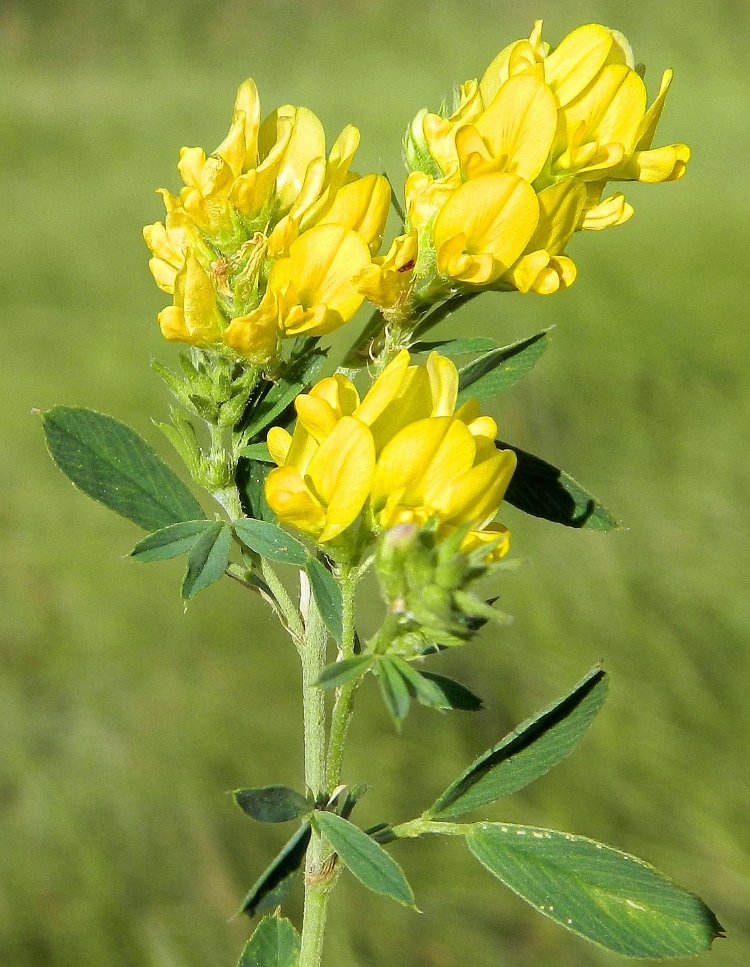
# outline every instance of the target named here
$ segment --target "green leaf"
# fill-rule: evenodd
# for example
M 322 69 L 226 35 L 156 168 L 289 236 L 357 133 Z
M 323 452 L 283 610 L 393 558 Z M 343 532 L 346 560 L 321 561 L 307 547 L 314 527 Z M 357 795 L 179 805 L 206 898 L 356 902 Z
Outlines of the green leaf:
M 425 815 L 434 818 L 447 819 L 459 816 L 518 791 L 545 773 L 573 751 L 604 702 L 607 690 L 606 673 L 594 668 L 569 694 L 522 724 L 479 758 L 438 798 Z
M 289 821 L 300 818 L 310 812 L 312 807 L 305 797 L 293 790 L 282 785 L 273 785 L 265 787 L 241 789 L 234 791 L 232 795 L 239 807 L 248 815 L 258 821 L 266 823 L 276 823 Z
M 428 707 L 437 708 L 444 708 L 444 694 L 437 684 L 422 675 L 422 673 L 400 657 L 392 656 L 388 659 L 396 668 L 404 680 L 411 695 L 417 698 L 420 703 Z
M 570 527 L 606 531 L 622 528 L 616 518 L 570 476 L 558 468 L 533 455 L 505 442 L 497 440 L 495 445 L 501 449 L 509 449 L 515 451 L 518 462 L 505 495 L 505 500 L 525 513 Z
M 328 812 L 315 811 L 314 821 L 344 864 L 363 885 L 374 892 L 388 896 L 406 906 L 414 908 L 414 896 L 401 868 L 380 845 L 375 842 L 363 831 L 338 815 Z
M 44 428 L 48 449 L 56 464 L 74 484 L 92 498 L 149 531 L 153 531 L 175 523 L 206 518 L 202 508 L 187 487 L 134 430 L 113 418 L 88 409 L 58 406 L 43 414 Z
M 274 460 L 271 456 L 266 443 L 262 442 L 246 446 L 240 449 L 238 456 L 264 463 L 273 464 Z
M 131 552 L 131 557 L 142 563 L 170 559 L 187 552 L 191 549 L 200 535 L 213 524 L 206 519 L 173 524 L 154 532 L 138 542 Z
M 323 689 L 338 687 L 364 675 L 373 665 L 373 655 L 358 655 L 327 665 L 322 671 L 316 684 Z
M 326 627 L 336 642 L 341 643 L 343 638 L 343 627 L 342 623 L 343 607 L 343 602 L 340 589 L 334 577 L 322 563 L 313 557 L 308 557 L 305 568 L 315 600 Z
M 392 658 L 387 656 L 380 658 L 378 664 L 378 679 L 382 697 L 388 710 L 398 727 L 408 713 L 410 702 L 410 694 L 407 682 Z
M 238 967 L 298 967 L 300 954 L 300 938 L 290 920 L 274 915 L 265 918 L 261 921 L 246 945 L 238 963 Z
M 428 353 L 436 351 L 444 355 L 456 355 L 474 353 L 483 353 L 497 348 L 497 343 L 492 339 L 484 337 L 475 337 L 471 338 L 464 338 L 419 342 L 413 344 L 410 348 L 410 353 Z
M 679 887 L 643 861 L 613 848 L 582 837 L 545 829 L 496 823 L 479 823 L 470 828 L 465 838 L 473 855 L 504 884 L 546 916 L 582 937 L 624 956 L 654 959 L 691 956 L 707 948 L 724 932 L 711 910 L 697 897 Z
M 250 519 L 259 519 L 272 523 L 276 523 L 276 517 L 266 501 L 264 489 L 266 479 L 273 468 L 267 464 L 256 460 L 242 459 L 238 462 L 235 480 L 241 500 L 243 510 Z
M 232 523 L 232 529 L 237 536 L 248 548 L 271 561 L 296 565 L 302 567 L 308 562 L 309 554 L 305 547 L 298 541 L 289 535 L 276 524 L 254 519 L 241 518 Z
M 479 711 L 484 707 L 482 699 L 477 696 L 461 683 L 450 678 L 426 671 L 421 671 L 422 677 L 431 681 L 439 688 L 442 694 L 442 704 L 438 707 L 448 709 L 468 711 Z
M 217 521 L 209 526 L 195 542 L 189 554 L 187 570 L 183 583 L 181 592 L 183 599 L 190 600 L 201 590 L 218 580 L 223 574 L 228 564 L 231 545 L 231 531 L 227 522 Z
M 295 876 L 303 861 L 311 835 L 311 824 L 307 820 L 287 843 L 251 888 L 243 901 L 239 912 L 244 913 L 251 917 L 259 913 L 263 913 L 276 908 L 288 894 Z
M 459 391 L 457 405 L 462 405 L 468 398 L 475 398 L 482 402 L 487 402 L 508 389 L 529 372 L 549 345 L 549 328 L 533 336 L 508 346 L 493 350 L 477 358 L 459 371 Z
M 266 395 L 254 408 L 244 432 L 245 439 L 250 439 L 258 434 L 280 416 L 292 402 L 296 396 L 309 386 L 322 366 L 327 354 L 324 350 L 317 349 L 298 360 L 275 382 Z

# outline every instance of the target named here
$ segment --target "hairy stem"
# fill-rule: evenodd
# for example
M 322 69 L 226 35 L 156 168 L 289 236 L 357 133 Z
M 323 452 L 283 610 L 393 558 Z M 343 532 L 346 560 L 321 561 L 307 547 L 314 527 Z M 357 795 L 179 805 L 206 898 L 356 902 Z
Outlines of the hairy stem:
M 353 708 L 353 699 L 359 680 L 345 684 L 339 689 L 332 714 L 327 767 L 327 784 L 329 791 L 339 785 L 341 778 L 344 746 Z M 355 636 L 354 605 L 357 577 L 350 569 L 341 574 L 340 582 L 342 591 L 343 607 L 342 617 L 343 635 L 341 646 L 341 659 L 353 657 Z

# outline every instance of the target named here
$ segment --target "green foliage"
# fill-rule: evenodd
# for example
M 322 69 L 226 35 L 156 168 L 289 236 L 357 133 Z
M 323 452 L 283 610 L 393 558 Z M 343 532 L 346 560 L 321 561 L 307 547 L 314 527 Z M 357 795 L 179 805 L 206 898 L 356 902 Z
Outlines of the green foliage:
M 439 708 L 468 711 L 479 711 L 484 707 L 482 699 L 477 696 L 461 683 L 448 677 L 426 671 L 419 670 L 422 678 L 429 680 L 440 690 L 442 697 L 442 704 L 435 706 Z
M 385 895 L 408 907 L 414 908 L 414 895 L 400 867 L 383 848 L 364 832 L 340 816 L 330 812 L 315 811 L 314 821 L 344 864 L 363 885 L 374 892 Z
M 244 949 L 238 963 L 238 967 L 296 967 L 299 961 L 300 949 L 300 938 L 290 921 L 276 914 L 265 918 L 260 922 Z
M 337 688 L 364 675 L 373 665 L 375 660 L 372 655 L 357 655 L 327 665 L 323 670 L 318 680 L 317 685 L 322 688 Z
M 184 600 L 190 600 L 200 591 L 221 578 L 228 566 L 231 543 L 231 530 L 227 522 L 217 521 L 206 528 L 193 544 L 188 557 L 187 570 L 182 586 L 181 593 Z
M 251 917 L 274 909 L 282 902 L 289 892 L 297 872 L 302 864 L 311 836 L 311 824 L 307 820 L 299 828 L 250 889 L 242 903 L 239 912 Z
M 308 557 L 305 568 L 316 603 L 327 629 L 335 640 L 340 643 L 343 638 L 343 605 L 341 592 L 331 572 L 319 561 L 314 557 Z
M 131 558 L 143 563 L 171 559 L 191 550 L 199 536 L 212 526 L 211 521 L 205 520 L 187 521 L 170 525 L 154 532 L 137 543 L 131 552 Z
M 481 403 L 491 400 L 511 387 L 531 370 L 549 345 L 549 328 L 535 335 L 507 346 L 489 351 L 459 370 L 459 383 L 458 406 L 464 403 L 471 398 L 476 398 Z
M 690 956 L 708 948 L 724 932 L 714 915 L 699 898 L 677 886 L 643 861 L 610 847 L 582 837 L 546 829 L 497 823 L 480 823 L 471 827 L 466 835 L 466 842 L 473 855 L 504 884 L 542 913 L 576 934 L 624 956 L 655 959 Z
M 247 445 L 241 448 L 238 455 L 248 459 L 270 464 L 274 463 L 273 459 L 270 455 L 267 444 L 263 442 Z
M 254 406 L 247 424 L 242 427 L 244 439 L 251 441 L 277 420 L 291 404 L 298 394 L 305 391 L 314 380 L 325 360 L 327 351 L 319 349 L 314 350 L 297 360 L 275 383 L 269 384 L 266 394 Z
M 505 500 L 525 513 L 570 527 L 606 531 L 621 528 L 619 522 L 593 497 L 570 476 L 551 464 L 510 444 L 498 440 L 495 445 L 501 449 L 512 449 L 516 454 L 518 463 L 505 495 Z
M 481 756 L 438 798 L 425 815 L 437 819 L 453 818 L 514 793 L 545 773 L 573 751 L 602 705 L 606 696 L 607 682 L 604 671 L 594 669 L 567 695 L 518 727 L 499 743 Z
M 258 821 L 266 823 L 276 823 L 285 822 L 300 818 L 310 812 L 312 807 L 305 797 L 293 790 L 283 785 L 272 785 L 266 787 L 241 789 L 235 790 L 232 795 L 239 807 L 248 815 Z
M 497 348 L 497 344 L 493 339 L 486 337 L 467 337 L 465 338 L 449 339 L 430 341 L 421 341 L 413 344 L 409 349 L 412 354 L 422 353 L 426 354 L 435 351 L 448 356 L 477 353 L 485 353 Z
M 196 520 L 205 516 L 198 502 L 183 483 L 134 430 L 114 418 L 83 408 L 57 406 L 43 414 L 44 428 L 49 452 L 61 470 L 77 487 L 96 500 L 147 530 L 151 531 L 179 522 Z
M 378 659 L 377 672 L 381 695 L 389 713 L 398 727 L 408 713 L 410 704 L 410 693 L 409 686 L 392 656 L 384 656 Z
M 309 559 L 309 553 L 301 543 L 289 535 L 276 524 L 262 520 L 241 518 L 232 523 L 232 528 L 237 537 L 251 550 L 269 560 L 279 563 L 285 563 L 303 567 Z

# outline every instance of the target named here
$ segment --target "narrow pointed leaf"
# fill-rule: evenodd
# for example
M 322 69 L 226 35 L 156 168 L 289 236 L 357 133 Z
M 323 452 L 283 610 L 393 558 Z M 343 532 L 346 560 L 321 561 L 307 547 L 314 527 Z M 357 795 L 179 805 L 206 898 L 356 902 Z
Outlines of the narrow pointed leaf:
M 314 557 L 308 556 L 305 568 L 315 600 L 326 627 L 334 639 L 340 644 L 343 638 L 343 627 L 342 623 L 343 609 L 343 603 L 341 592 L 335 579 L 325 566 Z
M 274 460 L 270 455 L 266 442 L 260 442 L 243 447 L 239 452 L 239 456 L 258 461 L 264 463 L 273 464 Z
M 309 555 L 304 546 L 294 538 L 289 535 L 276 524 L 254 519 L 241 518 L 233 522 L 232 528 L 237 537 L 251 550 L 273 562 L 291 564 L 302 567 L 308 562 Z
M 459 816 L 518 791 L 545 773 L 573 751 L 604 702 L 607 689 L 607 680 L 604 671 L 595 668 L 566 696 L 523 723 L 475 761 L 438 799 L 424 815 L 434 818 L 446 819 Z
M 288 894 L 295 876 L 303 861 L 311 835 L 311 825 L 309 821 L 304 823 L 264 871 L 245 897 L 239 911 L 251 917 L 259 913 L 263 913 L 276 908 Z
M 80 490 L 150 532 L 175 523 L 205 518 L 203 510 L 188 488 L 135 431 L 114 418 L 83 408 L 58 406 L 43 414 L 44 429 L 49 452 L 60 469 Z
M 239 807 L 248 815 L 258 821 L 266 823 L 276 823 L 289 821 L 300 818 L 310 812 L 312 808 L 306 798 L 296 791 L 282 785 L 273 785 L 265 787 L 234 790 L 232 795 Z
M 448 677 L 429 672 L 421 672 L 422 677 L 431 681 L 439 688 L 442 694 L 442 703 L 439 707 L 447 709 L 470 711 L 479 711 L 484 707 L 482 699 L 477 696 L 461 683 Z
M 531 370 L 549 345 L 549 329 L 508 346 L 492 350 L 477 358 L 459 371 L 459 383 L 458 406 L 470 398 L 477 398 L 480 403 L 489 401 L 512 386 Z
M 298 967 L 300 954 L 300 937 L 289 919 L 274 915 L 263 918 L 245 947 L 238 963 L 237 967 Z
M 550 830 L 496 823 L 481 823 L 472 826 L 466 836 L 469 849 L 484 866 L 514 892 L 546 916 L 582 937 L 623 956 L 655 959 L 690 956 L 708 948 L 724 932 L 711 910 L 697 897 L 679 887 L 642 860 L 586 838 Z
M 444 355 L 456 355 L 474 353 L 484 353 L 496 349 L 498 344 L 493 340 L 485 337 L 473 337 L 442 340 L 428 341 L 414 343 L 410 348 L 410 353 L 428 353 L 436 351 Z
M 504 499 L 525 513 L 573 528 L 583 528 L 602 531 L 620 529 L 621 525 L 613 515 L 568 474 L 544 460 L 503 441 L 496 441 L 497 448 L 513 450 L 517 457 L 517 465 Z
M 399 670 L 389 657 L 383 657 L 378 664 L 378 678 L 381 694 L 387 708 L 398 727 L 408 713 L 410 702 L 410 695 L 407 683 Z
M 429 679 L 423 676 L 421 672 L 404 660 L 397 657 L 391 657 L 390 661 L 394 664 L 404 680 L 412 696 L 425 706 L 435 708 L 444 708 L 444 695 L 439 686 Z
M 131 558 L 143 563 L 174 558 L 188 552 L 193 546 L 200 535 L 213 524 L 207 520 L 196 520 L 169 525 L 149 535 L 138 543 L 131 552 Z
M 388 896 L 406 906 L 414 908 L 414 896 L 401 868 L 380 845 L 375 842 L 363 831 L 338 815 L 328 812 L 315 812 L 315 822 L 343 863 L 363 885 L 374 892 Z
M 231 529 L 223 520 L 210 525 L 194 543 L 188 558 L 188 565 L 181 592 L 183 599 L 190 600 L 201 590 L 218 580 L 224 573 L 228 564 L 231 545 Z
M 293 401 L 295 397 L 309 386 L 320 369 L 326 357 L 326 351 L 318 349 L 298 360 L 273 385 L 265 396 L 252 411 L 248 424 L 244 429 L 245 438 L 250 439 L 258 434 L 277 419 Z
M 265 481 L 271 471 L 272 467 L 266 463 L 253 459 L 243 459 L 238 462 L 235 480 L 241 500 L 244 513 L 251 519 L 257 519 L 276 524 L 276 516 L 270 508 L 265 497 Z
M 372 667 L 373 659 L 372 655 L 358 655 L 330 664 L 324 668 L 316 684 L 322 688 L 329 688 L 338 687 L 363 675 Z

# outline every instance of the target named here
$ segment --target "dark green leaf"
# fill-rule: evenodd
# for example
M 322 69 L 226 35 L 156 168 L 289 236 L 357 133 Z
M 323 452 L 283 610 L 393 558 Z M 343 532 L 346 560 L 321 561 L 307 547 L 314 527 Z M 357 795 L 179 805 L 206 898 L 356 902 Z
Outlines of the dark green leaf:
M 238 967 L 298 967 L 300 954 L 300 938 L 290 920 L 274 915 L 265 918 L 261 921 L 245 947 L 238 963 Z
M 242 505 L 243 510 L 250 519 L 259 519 L 276 524 L 276 516 L 270 508 L 265 498 L 265 480 L 273 468 L 267 464 L 256 460 L 239 459 L 235 478 Z
M 136 544 L 131 553 L 131 557 L 138 561 L 143 563 L 174 558 L 190 550 L 199 536 L 208 528 L 212 526 L 210 521 L 204 519 L 173 524 L 154 532 Z
M 372 666 L 374 658 L 370 655 L 359 655 L 330 664 L 324 668 L 316 684 L 322 688 L 329 688 L 338 687 L 365 674 Z
M 281 784 L 258 788 L 240 789 L 233 792 L 233 796 L 239 807 L 248 815 L 258 821 L 268 823 L 276 823 L 289 821 L 300 818 L 310 812 L 312 808 L 304 796 Z
M 497 823 L 481 823 L 473 826 L 465 837 L 470 850 L 485 867 L 513 891 L 545 915 L 575 933 L 621 955 L 639 958 L 687 957 L 708 948 L 723 932 L 713 913 L 700 899 L 680 888 L 643 861 L 610 847 L 585 838 L 551 830 Z
M 398 727 L 408 713 L 410 702 L 410 695 L 407 683 L 400 671 L 391 658 L 385 656 L 378 661 L 378 679 L 382 697 L 388 710 Z
M 441 690 L 443 703 L 440 707 L 448 709 L 471 711 L 479 711 L 484 707 L 482 699 L 477 696 L 461 683 L 450 678 L 429 672 L 423 671 L 421 675 L 435 684 Z
M 266 443 L 260 442 L 243 447 L 239 452 L 239 456 L 249 459 L 255 460 L 264 463 L 273 464 L 274 462 L 271 456 Z
M 444 355 L 455 355 L 475 353 L 483 353 L 497 348 L 497 344 L 494 340 L 484 337 L 474 337 L 472 338 L 463 338 L 414 343 L 410 348 L 410 353 L 428 353 L 436 351 Z
M 458 405 L 465 403 L 468 398 L 477 398 L 480 403 L 489 401 L 512 386 L 532 369 L 549 344 L 549 330 L 544 330 L 538 334 L 505 347 L 493 350 L 477 358 L 459 371 L 459 384 Z
M 190 600 L 201 590 L 218 580 L 223 574 L 228 564 L 231 545 L 231 531 L 227 522 L 219 521 L 210 525 L 194 543 L 188 558 L 188 565 L 181 592 L 184 600 Z
M 258 434 L 280 416 L 292 402 L 297 395 L 305 390 L 311 383 L 320 369 L 327 354 L 324 350 L 316 349 L 293 364 L 286 373 L 282 375 L 252 412 L 248 424 L 244 429 L 245 438 L 250 439 Z
M 244 913 L 251 917 L 259 913 L 263 913 L 276 908 L 288 894 L 295 876 L 303 861 L 311 835 L 311 825 L 309 821 L 303 824 L 266 869 L 249 891 L 242 904 L 239 912 Z
M 525 513 L 571 527 L 607 531 L 621 527 L 618 521 L 594 498 L 571 477 L 558 468 L 533 455 L 502 441 L 496 441 L 496 446 L 501 449 L 512 449 L 516 454 L 518 463 L 505 495 L 505 500 Z
M 343 627 L 342 623 L 343 609 L 343 603 L 340 589 L 334 577 L 323 564 L 313 557 L 308 557 L 305 568 L 316 603 L 327 629 L 335 640 L 340 644 L 343 638 Z
M 400 867 L 381 846 L 372 840 L 366 833 L 335 813 L 315 811 L 315 822 L 343 863 L 363 885 L 374 892 L 386 895 L 406 906 L 414 908 L 414 895 Z
M 304 546 L 294 538 L 289 535 L 276 524 L 255 519 L 242 518 L 233 522 L 232 527 L 236 535 L 248 548 L 271 561 L 303 566 L 308 562 L 309 555 Z
M 566 696 L 523 723 L 500 742 L 481 756 L 444 792 L 427 812 L 428 817 L 444 819 L 456 817 L 516 792 L 545 773 L 573 751 L 604 702 L 607 689 L 606 674 L 595 668 Z
M 337 813 L 345 819 L 348 819 L 356 805 L 371 787 L 366 783 L 361 782 L 354 784 L 345 790 L 343 801 Z
M 196 499 L 184 484 L 135 431 L 114 418 L 87 409 L 59 406 L 43 414 L 44 428 L 49 452 L 59 467 L 74 484 L 92 498 L 149 531 L 153 531 L 175 523 L 205 518 L 205 514 Z

